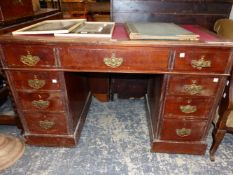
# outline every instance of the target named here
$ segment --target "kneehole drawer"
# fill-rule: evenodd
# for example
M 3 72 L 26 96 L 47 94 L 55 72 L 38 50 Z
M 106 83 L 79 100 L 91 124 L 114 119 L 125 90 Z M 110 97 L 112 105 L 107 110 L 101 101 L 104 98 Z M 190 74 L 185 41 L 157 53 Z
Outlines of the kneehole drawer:
M 69 47 L 61 52 L 61 61 L 62 67 L 67 68 L 76 68 L 86 70 L 91 70 L 95 69 L 101 71 L 101 70 L 118 71 L 120 70 L 137 72 L 138 71 L 150 71 L 167 70 L 168 64 L 169 51 L 167 48 L 155 49 L 148 49 L 144 50 L 144 48 L 118 48 L 120 49 L 114 48 L 115 49 L 107 48 L 96 49 L 94 48 L 81 48 Z

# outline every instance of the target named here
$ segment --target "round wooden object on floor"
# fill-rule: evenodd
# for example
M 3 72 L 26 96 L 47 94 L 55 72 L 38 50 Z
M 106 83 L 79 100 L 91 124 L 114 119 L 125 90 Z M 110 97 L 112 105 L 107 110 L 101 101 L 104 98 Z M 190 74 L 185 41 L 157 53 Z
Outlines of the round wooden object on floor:
M 6 169 L 7 168 L 14 164 L 23 154 L 25 147 L 24 143 L 18 138 L 13 136 L 4 134 L 0 134 L 0 170 Z

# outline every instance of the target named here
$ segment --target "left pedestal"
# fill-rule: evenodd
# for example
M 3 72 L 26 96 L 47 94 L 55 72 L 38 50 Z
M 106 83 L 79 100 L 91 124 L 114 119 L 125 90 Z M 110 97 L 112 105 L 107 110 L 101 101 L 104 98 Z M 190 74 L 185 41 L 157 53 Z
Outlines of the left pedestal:
M 91 100 L 91 94 L 88 85 L 88 79 L 86 75 L 81 73 L 70 73 L 59 70 L 59 62 L 57 56 L 57 49 L 51 46 L 41 45 L 13 44 L 4 44 L 2 47 L 4 58 L 3 64 L 8 68 L 5 72 L 16 103 L 18 112 L 25 132 L 24 134 L 25 142 L 28 144 L 40 146 L 53 146 L 72 147 L 76 145 L 84 123 L 85 119 Z

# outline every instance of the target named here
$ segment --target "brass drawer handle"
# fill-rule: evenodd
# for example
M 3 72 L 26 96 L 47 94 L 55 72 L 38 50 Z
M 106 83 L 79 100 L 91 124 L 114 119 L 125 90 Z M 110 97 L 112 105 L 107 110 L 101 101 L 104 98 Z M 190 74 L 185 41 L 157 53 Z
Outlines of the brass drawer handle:
M 211 67 L 211 61 L 209 60 L 205 60 L 205 57 L 203 56 L 198 60 L 191 60 L 191 63 L 192 67 L 197 69 L 200 70 L 203 68 L 206 68 Z
M 181 129 L 176 129 L 176 134 L 181 137 L 185 137 L 191 135 L 191 129 L 183 128 Z
M 46 82 L 45 80 L 40 80 L 36 77 L 38 76 L 34 76 L 34 79 L 29 79 L 28 82 L 29 87 L 36 89 L 39 89 L 45 86 Z
M 29 51 L 28 50 L 27 55 L 21 55 L 20 57 L 20 61 L 24 64 L 28 66 L 35 66 L 40 60 L 41 59 L 37 56 L 35 56 L 31 55 Z
M 196 81 L 192 81 L 194 82 L 190 85 L 185 85 L 183 86 L 184 92 L 190 95 L 194 95 L 198 94 L 203 90 L 203 86 L 199 85 L 196 84 Z
M 112 56 L 108 58 L 109 57 L 105 57 L 103 61 L 104 61 L 105 65 L 106 65 L 112 68 L 116 68 L 122 65 L 123 61 L 123 58 L 117 58 L 115 54 L 116 53 L 112 53 Z
M 197 111 L 197 106 L 187 105 L 183 106 L 180 106 L 180 110 L 184 113 L 188 114 L 193 113 Z
M 33 100 L 32 103 L 33 106 L 37 108 L 42 109 L 48 108 L 48 107 L 50 103 L 49 101 L 41 100 Z
M 43 121 L 39 121 L 39 126 L 43 129 L 47 130 L 52 128 L 55 124 L 54 121 L 45 120 Z

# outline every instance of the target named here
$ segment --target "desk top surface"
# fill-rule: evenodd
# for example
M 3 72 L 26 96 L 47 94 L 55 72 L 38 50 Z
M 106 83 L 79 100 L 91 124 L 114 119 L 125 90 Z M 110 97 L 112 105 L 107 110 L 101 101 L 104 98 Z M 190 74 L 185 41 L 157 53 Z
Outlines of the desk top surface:
M 98 44 L 109 45 L 147 45 L 174 46 L 194 46 L 192 45 L 199 46 L 216 46 L 229 47 L 233 47 L 233 41 L 231 41 L 221 38 L 214 33 L 207 30 L 196 25 L 182 25 L 182 27 L 200 36 L 200 40 L 196 41 L 189 41 L 155 40 L 130 40 L 126 29 L 124 24 L 116 24 L 115 27 L 112 38 L 111 39 L 93 38 L 68 37 L 55 37 L 52 35 L 20 35 L 14 36 L 10 33 L 0 36 L 0 43 L 17 42 L 27 44 L 28 42 L 32 43 L 55 44 L 60 44 L 64 43 L 88 45 L 94 45 Z

